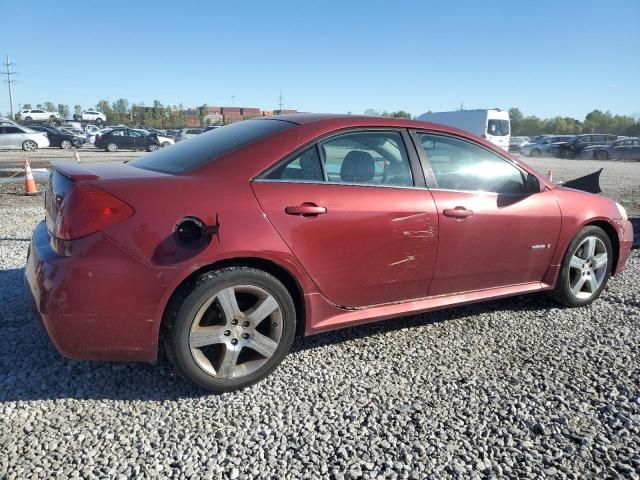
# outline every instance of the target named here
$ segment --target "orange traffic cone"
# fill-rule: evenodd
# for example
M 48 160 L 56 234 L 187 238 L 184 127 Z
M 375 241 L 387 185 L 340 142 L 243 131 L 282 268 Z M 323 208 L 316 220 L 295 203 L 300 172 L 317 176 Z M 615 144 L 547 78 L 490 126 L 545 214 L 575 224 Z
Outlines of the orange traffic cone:
M 553 174 L 551 169 L 549 169 L 547 175 L 550 182 L 553 182 Z
M 80 162 L 80 159 L 79 154 L 77 148 L 74 148 L 74 157 L 77 162 Z
M 25 159 L 24 163 L 25 173 L 25 195 L 35 195 L 41 192 L 38 192 L 28 159 Z

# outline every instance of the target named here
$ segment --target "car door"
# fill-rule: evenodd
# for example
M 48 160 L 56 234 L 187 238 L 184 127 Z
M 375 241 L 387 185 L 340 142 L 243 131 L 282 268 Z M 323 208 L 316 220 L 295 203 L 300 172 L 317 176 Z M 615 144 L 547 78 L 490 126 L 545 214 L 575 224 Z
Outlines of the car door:
M 334 304 L 347 307 L 360 307 L 426 297 L 433 271 L 437 249 L 437 216 L 432 196 L 425 187 L 415 151 L 410 156 L 406 146 L 407 131 L 395 130 L 357 130 L 334 135 L 293 154 L 252 182 L 252 187 L 259 203 L 267 217 L 321 291 Z
M 120 137 L 122 144 L 119 148 L 131 149 L 135 149 L 135 139 L 132 133 L 133 131 L 129 129 L 122 129 L 121 132 L 122 132 L 122 136 Z
M 453 136 L 415 130 L 412 134 L 426 170 L 427 182 L 437 207 L 439 226 L 439 243 L 437 259 L 429 296 L 451 294 L 542 281 L 549 267 L 561 226 L 560 212 L 552 190 L 527 194 L 527 173 L 512 161 L 468 140 Z
M 617 159 L 624 159 L 629 157 L 630 141 L 625 140 L 615 142 L 610 148 L 610 158 Z
M 132 140 L 132 144 L 133 144 L 132 148 L 136 150 L 146 150 L 147 146 L 146 136 L 142 132 L 135 130 L 128 130 L 128 134 L 129 134 Z
M 3 134 L 1 135 L 0 144 L 3 148 L 12 149 L 18 149 L 22 148 L 23 142 L 28 139 L 24 134 L 23 130 L 19 127 L 13 126 L 3 126 L 2 129 Z
M 636 160 L 640 160 L 640 140 L 638 139 L 635 139 L 631 140 L 632 144 L 627 154 L 627 158 L 630 159 Z

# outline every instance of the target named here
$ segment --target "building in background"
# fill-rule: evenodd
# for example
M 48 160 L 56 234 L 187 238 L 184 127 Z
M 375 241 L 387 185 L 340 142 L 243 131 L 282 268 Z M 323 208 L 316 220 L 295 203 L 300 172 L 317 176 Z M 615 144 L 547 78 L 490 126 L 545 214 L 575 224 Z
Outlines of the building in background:
M 283 110 L 264 111 L 256 107 L 247 107 L 225 106 L 220 107 L 214 106 L 207 106 L 201 117 L 200 107 L 192 107 L 182 111 L 185 121 L 186 127 L 200 127 L 202 122 L 205 125 L 224 125 L 240 121 L 258 117 L 294 113 L 299 111 L 291 109 Z

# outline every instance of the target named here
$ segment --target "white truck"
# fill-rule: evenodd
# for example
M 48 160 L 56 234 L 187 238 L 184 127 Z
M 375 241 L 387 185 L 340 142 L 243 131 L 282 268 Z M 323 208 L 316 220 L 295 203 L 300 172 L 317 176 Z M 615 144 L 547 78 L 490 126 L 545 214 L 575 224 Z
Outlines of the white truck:
M 507 151 L 508 151 L 510 142 L 510 120 L 508 111 L 504 111 L 499 109 L 478 109 L 474 110 L 466 110 L 443 112 L 428 112 L 418 116 L 418 120 L 441 124 L 460 129 L 484 138 Z

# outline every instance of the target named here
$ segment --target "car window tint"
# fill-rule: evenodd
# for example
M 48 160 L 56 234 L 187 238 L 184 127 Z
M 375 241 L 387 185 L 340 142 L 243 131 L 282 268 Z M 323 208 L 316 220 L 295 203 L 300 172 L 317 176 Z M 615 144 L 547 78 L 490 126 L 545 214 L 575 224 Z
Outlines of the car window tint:
M 116 130 L 111 132 L 111 135 L 116 136 L 125 136 L 125 131 L 123 130 Z M 109 132 L 104 132 L 107 133 Z
M 19 133 L 23 133 L 18 127 L 6 126 L 8 127 L 4 127 L 4 133 L 11 134 Z
M 603 135 L 593 135 L 592 138 L 592 142 L 604 142 L 605 140 L 605 136 Z
M 367 131 L 347 133 L 333 137 L 320 143 L 326 175 L 329 182 L 340 183 L 395 186 L 413 186 L 414 184 L 407 153 L 401 134 L 395 131 Z
M 135 137 L 139 137 L 143 136 L 143 133 L 138 131 L 130 130 L 129 132 L 129 136 Z
M 312 181 L 319 182 L 324 181 L 321 163 L 316 146 L 314 145 L 293 158 L 286 160 L 269 171 L 263 178 L 274 180 L 305 181 Z
M 127 164 L 140 168 L 169 173 L 179 174 L 200 166 L 244 146 L 292 127 L 296 124 L 284 120 L 272 119 L 242 121 L 200 134 L 186 141 L 179 142 L 174 146 L 142 156 Z
M 525 192 L 525 183 L 524 176 L 520 170 L 498 155 L 470 142 L 445 136 L 423 133 L 419 134 L 420 145 L 432 168 L 438 188 L 443 189 L 465 191 L 483 191 L 504 194 L 519 194 Z

